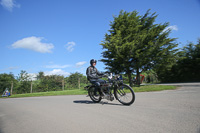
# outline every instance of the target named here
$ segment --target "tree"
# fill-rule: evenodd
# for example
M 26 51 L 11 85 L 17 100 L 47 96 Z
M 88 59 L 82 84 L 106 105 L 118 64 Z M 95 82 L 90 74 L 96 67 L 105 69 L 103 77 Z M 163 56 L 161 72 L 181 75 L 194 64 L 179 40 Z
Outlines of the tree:
M 25 93 L 30 92 L 31 81 L 30 83 L 31 79 L 30 76 L 26 71 L 22 70 L 21 70 L 20 74 L 19 74 L 17 79 L 19 83 L 19 86 L 17 88 L 17 93 Z
M 191 82 L 200 81 L 200 69 L 199 71 L 200 65 L 200 39 L 199 39 L 197 44 L 195 45 L 192 43 L 187 44 L 182 50 L 181 54 L 178 61 L 177 60 L 177 64 L 172 67 L 173 73 L 174 73 L 177 75 L 175 76 L 179 82 Z
M 176 61 L 169 65 L 170 64 L 164 63 L 159 65 L 159 67 L 157 67 L 156 71 L 158 75 L 159 80 L 162 82 L 191 82 L 200 81 L 200 42 L 200 38 L 195 46 L 193 43 L 189 43 L 178 52 L 176 57 Z
M 44 76 L 44 72 L 40 71 L 37 76 L 37 78 L 36 76 L 37 80 L 39 80 L 43 78 L 44 78 L 45 74 Z
M 34 83 L 36 83 L 36 90 L 40 92 L 48 91 L 52 91 L 61 90 L 62 88 L 62 82 L 64 78 L 63 76 L 57 75 L 49 75 L 45 76 L 44 73 L 45 72 L 39 72 L 37 78 L 38 80 Z
M 12 83 L 16 85 L 17 83 L 16 79 L 15 79 L 13 74 L 12 73 L 8 74 L 5 73 L 1 74 L 0 75 L 0 93 L 1 95 L 6 88 L 12 89 L 11 88 L 11 82 L 14 82 Z
M 114 21 L 110 24 L 111 27 L 109 31 L 110 35 L 106 33 L 104 41 L 99 45 L 102 45 L 104 50 L 102 53 L 103 59 L 100 60 L 106 65 L 108 70 L 115 73 L 126 73 L 129 79 L 129 83 L 132 87 L 132 73 L 137 73 L 137 84 L 140 84 L 140 73 L 147 70 L 151 69 L 159 63 L 160 63 L 160 60 L 165 59 L 173 58 L 173 53 L 177 50 L 173 49 L 178 45 L 174 43 L 175 38 L 169 38 L 170 30 L 164 30 L 170 23 L 158 24 L 154 24 L 155 20 L 157 17 L 156 13 L 151 14 L 149 9 L 143 16 L 138 15 L 138 11 L 128 12 L 120 11 L 120 14 L 116 17 L 114 17 Z
M 20 74 L 18 74 L 18 81 L 30 81 L 30 77 L 28 73 L 24 70 L 21 70 Z
M 79 85 L 84 84 L 88 83 L 87 82 L 87 80 L 86 76 L 85 76 L 82 74 L 78 72 L 74 73 L 71 73 L 71 75 L 69 77 L 65 78 L 68 85 L 68 88 L 79 88 Z

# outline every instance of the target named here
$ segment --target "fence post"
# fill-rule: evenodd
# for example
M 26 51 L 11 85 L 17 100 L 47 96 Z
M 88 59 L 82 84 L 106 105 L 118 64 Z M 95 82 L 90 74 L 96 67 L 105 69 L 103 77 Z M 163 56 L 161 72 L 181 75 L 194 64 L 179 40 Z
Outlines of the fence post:
M 62 81 L 62 89 L 64 92 L 64 78 Z
M 80 78 L 78 78 L 78 86 L 80 90 Z
M 32 79 L 31 81 L 31 94 L 32 92 Z
M 11 81 L 11 94 L 12 96 L 13 86 L 13 81 Z

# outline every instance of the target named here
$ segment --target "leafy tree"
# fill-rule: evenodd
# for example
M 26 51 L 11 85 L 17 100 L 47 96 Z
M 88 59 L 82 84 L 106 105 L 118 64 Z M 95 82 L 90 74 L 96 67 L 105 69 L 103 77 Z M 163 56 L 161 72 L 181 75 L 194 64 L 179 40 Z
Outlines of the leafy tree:
M 175 38 L 169 38 L 170 30 L 164 30 L 170 23 L 158 24 L 154 24 L 155 20 L 157 17 L 156 13 L 151 14 L 149 9 L 143 16 L 138 15 L 137 11 L 130 12 L 120 11 L 120 14 L 116 17 L 114 17 L 114 21 L 110 24 L 111 27 L 109 31 L 110 35 L 106 33 L 104 41 L 99 45 L 102 45 L 104 50 L 102 53 L 103 59 L 100 60 L 108 66 L 105 68 L 112 72 L 117 73 L 126 73 L 129 79 L 129 83 L 132 87 L 132 73 L 137 73 L 137 83 L 140 84 L 140 73 L 147 70 L 151 69 L 155 66 L 160 63 L 160 60 L 165 60 L 169 62 L 174 59 L 174 52 L 177 52 L 174 48 L 178 45 L 174 43 Z
M 199 39 L 197 44 L 195 45 L 192 43 L 187 44 L 184 48 L 183 47 L 182 53 L 179 60 L 178 60 L 177 64 L 173 66 L 172 70 L 175 70 L 172 72 L 176 74 L 175 76 L 179 82 L 200 81 L 200 69 L 199 71 L 200 65 L 200 39 Z
M 40 71 L 37 76 L 37 78 L 36 76 L 37 80 L 39 80 L 43 78 L 44 78 L 45 74 L 44 76 L 44 72 Z
M 15 79 L 13 74 L 12 73 L 8 74 L 5 73 L 1 74 L 0 75 L 0 93 L 1 95 L 6 88 L 12 89 L 11 88 L 11 82 L 13 82 L 14 86 L 17 84 L 17 80 Z
M 87 79 L 86 76 L 85 76 L 82 74 L 78 72 L 74 73 L 70 73 L 72 74 L 70 76 L 65 78 L 66 84 L 67 82 L 67 87 L 70 88 L 79 88 L 79 84 L 80 82 L 80 87 L 84 87 L 82 86 L 85 85 L 87 83 Z
M 191 82 L 200 81 L 200 43 L 200 39 L 199 39 L 197 44 L 190 43 L 188 44 L 179 51 L 176 58 L 176 61 L 171 65 L 165 63 L 161 64 L 159 69 L 156 69 L 159 79 L 162 82 Z M 161 69 L 162 67 L 162 71 Z
M 19 83 L 19 86 L 17 86 L 17 93 L 25 93 L 30 92 L 31 81 L 30 83 L 31 79 L 30 76 L 26 71 L 22 70 L 21 71 L 19 75 L 18 75 L 17 79 Z
M 141 74 L 145 76 L 144 81 L 144 82 L 149 83 L 157 83 L 158 81 L 158 77 L 156 72 L 152 69 L 147 71 L 146 71 Z
M 54 91 L 63 89 L 62 88 L 62 80 L 65 78 L 63 76 L 57 75 L 52 75 L 48 76 L 45 77 L 47 78 L 48 77 L 49 85 L 49 90 Z
M 62 81 L 64 78 L 63 76 L 57 75 L 49 75 L 45 76 L 44 73 L 45 72 L 39 72 L 38 76 L 37 77 L 38 80 L 34 83 L 36 83 L 36 91 L 42 92 L 47 91 L 52 91 L 61 90 L 62 88 Z
M 30 76 L 29 75 L 25 70 L 21 70 L 20 74 L 18 74 L 18 78 L 17 76 L 18 81 L 30 81 Z

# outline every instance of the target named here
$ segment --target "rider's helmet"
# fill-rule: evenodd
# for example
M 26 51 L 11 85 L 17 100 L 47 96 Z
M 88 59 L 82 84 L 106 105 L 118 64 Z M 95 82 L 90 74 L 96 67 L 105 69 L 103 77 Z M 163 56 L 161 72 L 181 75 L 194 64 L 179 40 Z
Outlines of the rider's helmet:
M 93 63 L 97 63 L 98 62 L 94 59 L 91 59 L 90 61 L 91 67 Z

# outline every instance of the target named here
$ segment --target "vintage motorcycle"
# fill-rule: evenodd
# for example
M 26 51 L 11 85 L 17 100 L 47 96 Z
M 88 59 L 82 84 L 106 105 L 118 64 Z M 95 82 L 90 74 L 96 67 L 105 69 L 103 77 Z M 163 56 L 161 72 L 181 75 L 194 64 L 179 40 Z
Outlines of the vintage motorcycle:
M 93 84 L 85 87 L 86 90 L 88 90 L 88 94 L 93 102 L 95 103 L 99 103 L 102 99 L 106 99 L 112 101 L 114 100 L 114 97 L 121 103 L 124 105 L 131 105 L 135 100 L 135 94 L 132 88 L 128 85 L 124 84 L 122 78 L 121 80 L 119 76 L 112 76 L 112 72 L 108 77 L 108 81 L 105 82 L 107 83 L 101 84 L 100 90 L 102 94 L 100 95 L 98 91 L 96 91 L 95 87 L 97 87 Z

